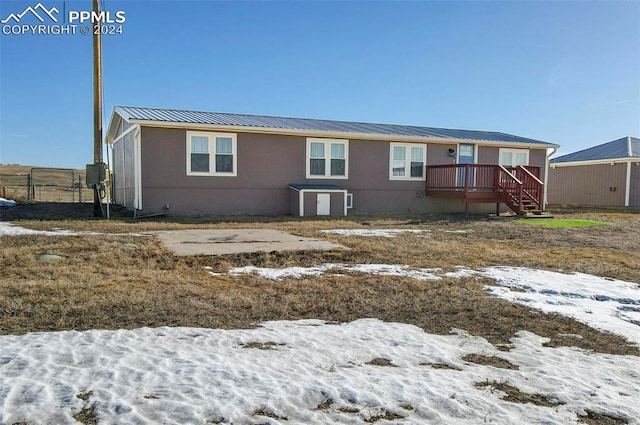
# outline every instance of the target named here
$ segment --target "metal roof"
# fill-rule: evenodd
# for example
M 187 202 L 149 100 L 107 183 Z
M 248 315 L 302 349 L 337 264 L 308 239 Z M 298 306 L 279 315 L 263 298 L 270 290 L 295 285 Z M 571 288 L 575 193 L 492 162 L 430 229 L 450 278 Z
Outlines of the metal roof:
M 632 137 L 625 137 L 607 143 L 551 159 L 550 163 L 576 162 L 625 158 L 640 158 L 640 139 Z
M 290 184 L 289 187 L 298 191 L 303 190 L 325 190 L 330 191 L 341 190 L 345 189 L 341 187 L 333 184 Z
M 123 106 L 116 106 L 113 111 L 128 121 L 144 121 L 183 124 L 194 124 L 242 127 L 249 129 L 276 129 L 349 134 L 393 136 L 477 141 L 486 141 L 555 147 L 555 144 L 499 132 L 449 129 L 428 127 L 388 124 L 383 124 L 313 119 L 225 113 Z

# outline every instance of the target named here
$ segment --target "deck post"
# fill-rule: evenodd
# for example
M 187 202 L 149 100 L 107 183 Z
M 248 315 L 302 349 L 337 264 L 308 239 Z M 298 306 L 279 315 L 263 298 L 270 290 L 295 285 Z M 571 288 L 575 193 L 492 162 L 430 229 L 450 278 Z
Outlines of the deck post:
M 464 190 L 465 196 L 466 198 L 469 188 L 469 164 L 465 164 L 464 169 Z M 466 214 L 466 209 L 468 208 L 465 208 L 465 212 Z
M 498 217 L 500 214 L 500 204 L 498 203 L 496 203 L 496 216 Z

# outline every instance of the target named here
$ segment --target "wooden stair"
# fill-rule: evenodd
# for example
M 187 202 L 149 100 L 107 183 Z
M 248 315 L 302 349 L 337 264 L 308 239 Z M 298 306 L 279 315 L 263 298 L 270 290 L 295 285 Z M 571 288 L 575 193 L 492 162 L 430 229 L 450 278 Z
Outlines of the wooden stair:
M 543 215 L 543 183 L 538 177 L 540 173 L 540 167 L 520 166 L 506 168 L 502 165 L 488 164 L 452 164 L 450 165 L 427 166 L 425 196 L 445 198 L 457 198 L 466 204 L 471 203 L 495 203 L 499 211 L 499 204 L 503 203 L 519 215 Z
M 519 215 L 539 215 L 543 214 L 542 201 L 544 183 L 526 167 L 520 166 L 508 169 L 499 165 L 498 174 L 498 181 L 496 190 L 502 194 L 502 201 L 513 211 Z

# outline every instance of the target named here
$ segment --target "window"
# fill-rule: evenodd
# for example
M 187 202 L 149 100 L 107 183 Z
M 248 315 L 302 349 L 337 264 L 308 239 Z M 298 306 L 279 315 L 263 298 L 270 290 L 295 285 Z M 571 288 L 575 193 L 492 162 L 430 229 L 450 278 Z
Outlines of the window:
M 348 141 L 339 139 L 325 139 L 307 138 L 306 178 L 320 178 L 343 179 L 348 178 Z
M 508 167 L 512 167 L 529 164 L 529 150 L 525 149 L 499 149 L 499 164 Z
M 392 143 L 390 155 L 390 171 L 389 178 L 393 180 L 424 180 L 425 176 L 426 152 L 426 146 L 417 144 L 402 144 Z
M 187 132 L 187 175 L 233 176 L 237 176 L 237 151 L 236 134 L 226 133 L 192 132 Z

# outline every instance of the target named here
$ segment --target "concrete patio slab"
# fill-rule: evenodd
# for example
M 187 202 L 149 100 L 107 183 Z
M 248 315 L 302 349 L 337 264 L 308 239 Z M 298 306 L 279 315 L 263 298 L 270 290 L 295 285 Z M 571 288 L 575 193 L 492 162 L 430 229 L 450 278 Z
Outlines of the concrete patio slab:
M 154 232 L 163 244 L 177 255 L 182 256 L 206 255 L 213 256 L 242 253 L 280 251 L 349 249 L 347 247 L 324 240 L 293 235 L 287 232 L 269 229 L 191 229 L 189 230 L 175 230 Z

